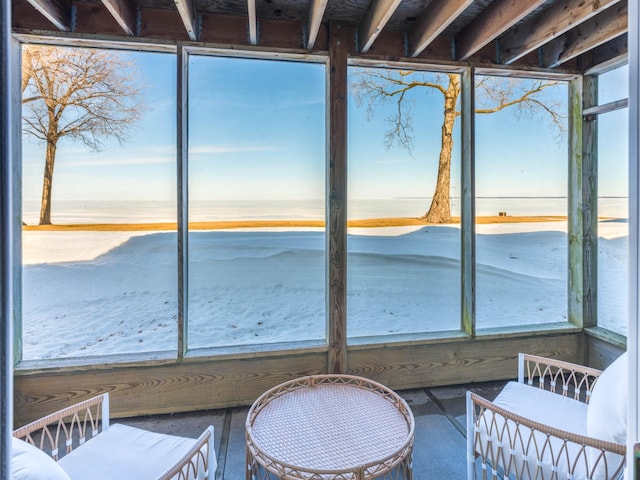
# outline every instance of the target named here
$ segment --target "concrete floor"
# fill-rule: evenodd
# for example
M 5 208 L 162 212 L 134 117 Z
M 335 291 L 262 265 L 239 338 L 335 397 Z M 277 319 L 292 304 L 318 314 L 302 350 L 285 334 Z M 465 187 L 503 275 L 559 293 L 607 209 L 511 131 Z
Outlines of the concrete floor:
M 407 390 L 398 392 L 408 403 L 415 417 L 416 427 L 413 460 L 413 479 L 418 480 L 462 479 L 466 478 L 466 451 L 465 395 L 467 390 L 471 390 L 491 400 L 497 395 L 505 382 L 492 382 L 468 385 Z M 245 480 L 245 436 L 244 427 L 249 407 L 198 412 L 113 420 L 113 423 L 122 423 L 153 431 L 195 438 L 209 425 L 213 425 L 215 430 L 215 442 L 218 464 L 215 480 Z

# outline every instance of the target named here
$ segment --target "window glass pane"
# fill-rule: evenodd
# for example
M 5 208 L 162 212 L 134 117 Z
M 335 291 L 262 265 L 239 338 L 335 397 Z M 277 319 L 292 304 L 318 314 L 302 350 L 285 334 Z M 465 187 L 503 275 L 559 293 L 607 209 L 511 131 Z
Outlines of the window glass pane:
M 614 101 L 628 98 L 629 92 L 629 72 L 628 65 L 623 66 L 602 74 L 598 76 L 598 103 L 601 105 Z
M 177 343 L 177 292 L 176 271 L 175 56 L 166 54 L 38 46 L 24 46 L 23 67 L 30 80 L 23 94 L 23 291 L 23 359 L 34 359 L 171 350 L 175 351 Z M 49 117 L 46 103 L 38 99 L 45 93 L 55 101 L 48 106 L 61 114 L 57 124 Z M 45 172 L 46 158 L 54 172 L 50 175 Z M 47 150 L 46 138 L 54 149 Z
M 544 87 L 547 83 L 536 80 L 477 76 L 476 107 L 476 322 L 478 329 L 562 322 L 567 320 L 567 150 L 567 85 L 560 83 Z M 500 110 L 500 105 L 513 101 L 515 105 Z M 525 98 L 533 99 L 541 103 L 517 102 Z M 556 117 L 551 116 L 540 104 L 546 106 Z
M 324 180 L 325 174 L 325 74 L 324 65 L 282 61 L 212 57 L 192 55 L 189 61 L 189 273 L 188 336 L 189 348 L 236 346 L 325 339 L 325 301 Z
M 598 325 L 623 335 L 627 335 L 628 295 L 628 237 L 629 233 L 628 222 L 628 108 L 598 116 L 598 288 Z
M 348 131 L 348 309 L 348 334 L 349 338 L 385 335 L 397 335 L 460 329 L 460 147 L 459 111 L 460 75 L 353 67 L 349 69 L 350 89 Z M 439 162 L 441 158 L 444 166 L 438 183 Z M 449 114 L 445 117 L 445 100 Z

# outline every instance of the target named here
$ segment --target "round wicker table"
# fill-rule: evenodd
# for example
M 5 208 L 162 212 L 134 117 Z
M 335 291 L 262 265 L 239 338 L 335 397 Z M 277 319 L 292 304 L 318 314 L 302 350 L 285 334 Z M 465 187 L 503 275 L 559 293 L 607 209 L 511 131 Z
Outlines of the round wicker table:
M 412 479 L 411 461 L 415 426 L 413 415 L 406 402 L 393 391 L 378 383 L 359 377 L 347 375 L 314 375 L 286 382 L 267 391 L 256 400 L 249 411 L 246 422 L 246 480 L 253 480 L 317 480 Z

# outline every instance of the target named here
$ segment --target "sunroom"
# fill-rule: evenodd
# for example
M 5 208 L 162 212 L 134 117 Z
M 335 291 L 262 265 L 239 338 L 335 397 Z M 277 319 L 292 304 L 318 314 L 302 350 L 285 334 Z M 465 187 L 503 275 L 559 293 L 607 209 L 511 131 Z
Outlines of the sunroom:
M 3 93 L 2 211 L 4 353 L 3 403 L 6 431 L 76 401 L 109 391 L 112 415 L 124 417 L 246 406 L 275 385 L 301 376 L 326 373 L 359 375 L 399 390 L 515 378 L 518 352 L 549 356 L 602 369 L 628 348 L 636 365 L 637 335 L 637 4 L 625 1 L 387 0 L 311 1 L 14 0 L 4 8 Z M 89 79 L 92 64 L 107 88 L 76 102 L 78 70 Z M 630 402 L 628 446 L 637 440 L 637 401 Z M 630 383 L 631 400 L 636 398 L 637 383 Z

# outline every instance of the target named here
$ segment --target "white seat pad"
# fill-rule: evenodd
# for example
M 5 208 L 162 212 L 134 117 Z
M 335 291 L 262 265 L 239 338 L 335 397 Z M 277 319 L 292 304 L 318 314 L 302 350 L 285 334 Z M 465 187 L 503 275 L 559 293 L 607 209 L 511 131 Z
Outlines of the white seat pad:
M 158 477 L 179 460 L 195 442 L 195 439 L 157 433 L 119 424 L 115 424 L 110 427 L 60 459 L 59 463 L 72 480 L 152 480 Z
M 480 448 L 491 459 L 498 463 L 492 468 L 501 467 L 506 468 L 508 463 L 510 472 L 519 472 L 517 477 L 527 479 L 537 478 L 542 479 L 586 478 L 584 462 L 580 462 L 575 466 L 574 477 L 568 477 L 567 452 L 562 453 L 562 440 L 551 437 L 549 446 L 543 447 L 547 437 L 539 431 L 534 432 L 535 443 L 530 442 L 531 429 L 521 427 L 521 436 L 515 436 L 516 426 L 512 421 L 508 420 L 508 432 L 504 430 L 505 425 L 503 417 L 496 417 L 493 424 L 493 414 L 486 410 L 476 427 L 480 430 L 481 445 L 475 444 L 476 449 Z M 574 399 L 517 382 L 509 382 L 494 401 L 495 405 L 525 418 L 566 431 L 581 435 L 586 435 L 587 405 Z M 580 448 L 576 445 L 568 444 L 568 457 L 574 458 Z M 558 467 L 552 467 L 553 459 L 559 457 Z M 521 450 L 523 440 L 526 454 Z M 510 442 L 513 442 L 514 451 L 511 452 Z M 537 467 L 542 469 L 536 473 Z M 537 460 L 538 454 L 542 457 Z
M 587 435 L 587 415 L 588 405 L 567 397 L 519 382 L 509 382 L 493 402 L 496 405 L 528 419 L 579 435 Z

